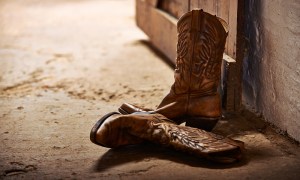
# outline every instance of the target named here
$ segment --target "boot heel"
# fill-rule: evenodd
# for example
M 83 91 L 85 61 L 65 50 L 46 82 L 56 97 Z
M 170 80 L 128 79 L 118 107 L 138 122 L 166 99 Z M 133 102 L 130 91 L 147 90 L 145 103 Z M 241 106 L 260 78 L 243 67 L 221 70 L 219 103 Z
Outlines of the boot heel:
M 121 107 L 117 109 L 119 110 L 118 111 L 122 114 L 124 115 L 131 114 L 125 110 Z
M 187 119 L 186 120 L 186 126 L 194 127 L 195 128 L 202 129 L 207 131 L 211 131 L 215 126 L 219 120 L 220 118 L 221 117 L 215 118 L 199 117 L 191 117 Z

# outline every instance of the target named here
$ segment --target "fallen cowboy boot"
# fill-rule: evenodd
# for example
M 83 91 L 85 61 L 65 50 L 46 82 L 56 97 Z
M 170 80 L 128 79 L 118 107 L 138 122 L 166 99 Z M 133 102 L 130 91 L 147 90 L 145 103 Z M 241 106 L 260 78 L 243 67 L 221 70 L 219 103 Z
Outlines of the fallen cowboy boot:
M 137 113 L 126 115 L 122 115 L 118 113 L 110 113 L 99 120 L 94 126 L 91 131 L 90 136 L 91 141 L 94 143 L 105 147 L 114 148 L 126 145 L 138 144 L 147 141 L 155 143 L 178 150 L 211 160 L 223 163 L 230 163 L 241 159 L 241 153 L 244 147 L 242 142 L 231 139 L 195 128 L 184 126 L 179 126 L 172 121 L 160 114 Z
M 225 47 L 227 32 L 227 25 L 225 21 L 201 10 L 192 10 L 181 17 L 177 24 L 178 35 L 177 54 L 175 74 L 175 81 L 169 93 L 162 101 L 154 112 L 161 114 L 174 121 L 179 124 L 185 121 L 187 126 L 195 127 L 209 131 L 211 131 L 221 117 L 221 105 L 220 94 L 218 91 L 218 87 L 220 83 L 222 58 Z M 119 109 L 121 113 L 130 113 L 145 110 L 136 106 L 125 103 Z

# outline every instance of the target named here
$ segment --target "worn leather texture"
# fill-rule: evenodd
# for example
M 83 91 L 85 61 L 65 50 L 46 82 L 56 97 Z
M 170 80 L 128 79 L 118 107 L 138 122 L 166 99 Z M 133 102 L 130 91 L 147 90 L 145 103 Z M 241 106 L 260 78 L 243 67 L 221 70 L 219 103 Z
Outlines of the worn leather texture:
M 211 131 L 210 130 L 214 127 L 221 115 L 221 102 L 220 94 L 218 91 L 218 87 L 220 83 L 222 59 L 226 41 L 227 33 L 227 29 L 225 21 L 201 10 L 192 10 L 181 17 L 177 24 L 178 37 L 177 52 L 176 67 L 174 75 L 175 81 L 170 91 L 161 102 L 155 112 L 159 113 L 173 120 L 178 124 L 186 121 L 188 126 L 191 126 Z M 128 104 L 123 104 L 120 109 L 127 109 L 127 112 L 133 112 L 140 111 L 142 108 Z
M 177 125 L 177 124 L 164 116 L 156 113 L 151 114 L 149 113 L 139 113 L 137 114 L 122 115 L 120 114 L 113 114 L 105 118 L 99 127 L 93 128 L 91 133 L 95 139 L 90 139 L 96 144 L 112 148 L 133 144 L 138 144 L 144 141 L 148 141 L 178 150 L 219 162 L 228 163 L 236 161 L 240 159 L 242 154 L 242 150 L 244 146 L 242 142 L 238 141 L 195 128 Z

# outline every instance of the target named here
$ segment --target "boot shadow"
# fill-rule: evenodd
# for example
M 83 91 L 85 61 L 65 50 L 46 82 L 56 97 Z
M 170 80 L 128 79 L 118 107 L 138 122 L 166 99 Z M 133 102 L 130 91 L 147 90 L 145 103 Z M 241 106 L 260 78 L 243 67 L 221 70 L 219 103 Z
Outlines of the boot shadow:
M 101 172 L 123 164 L 134 162 L 135 163 L 142 162 L 146 162 L 158 160 L 158 159 L 163 160 L 171 161 L 176 163 L 183 164 L 193 167 L 198 167 L 214 169 L 219 169 L 232 168 L 242 166 L 248 163 L 248 159 L 245 158 L 238 162 L 230 164 L 223 164 L 211 161 L 201 158 L 190 155 L 189 154 L 176 151 L 169 148 L 162 147 L 158 145 L 150 143 L 142 143 L 144 144 L 126 146 L 118 148 L 110 149 L 101 156 L 95 164 L 93 168 L 93 172 Z
M 140 44 L 148 48 L 158 57 L 167 65 L 174 70 L 175 68 L 175 63 L 171 60 L 156 47 L 149 41 L 147 40 L 138 40 L 136 43 Z

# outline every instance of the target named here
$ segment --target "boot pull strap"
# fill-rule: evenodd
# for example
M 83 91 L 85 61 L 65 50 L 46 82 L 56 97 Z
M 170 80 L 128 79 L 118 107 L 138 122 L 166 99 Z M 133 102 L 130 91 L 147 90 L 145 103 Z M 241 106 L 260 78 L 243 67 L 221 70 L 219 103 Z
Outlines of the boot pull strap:
M 226 33 L 228 33 L 229 30 L 227 29 L 229 29 L 228 26 L 227 22 L 221 18 L 216 16 L 222 25 Z

